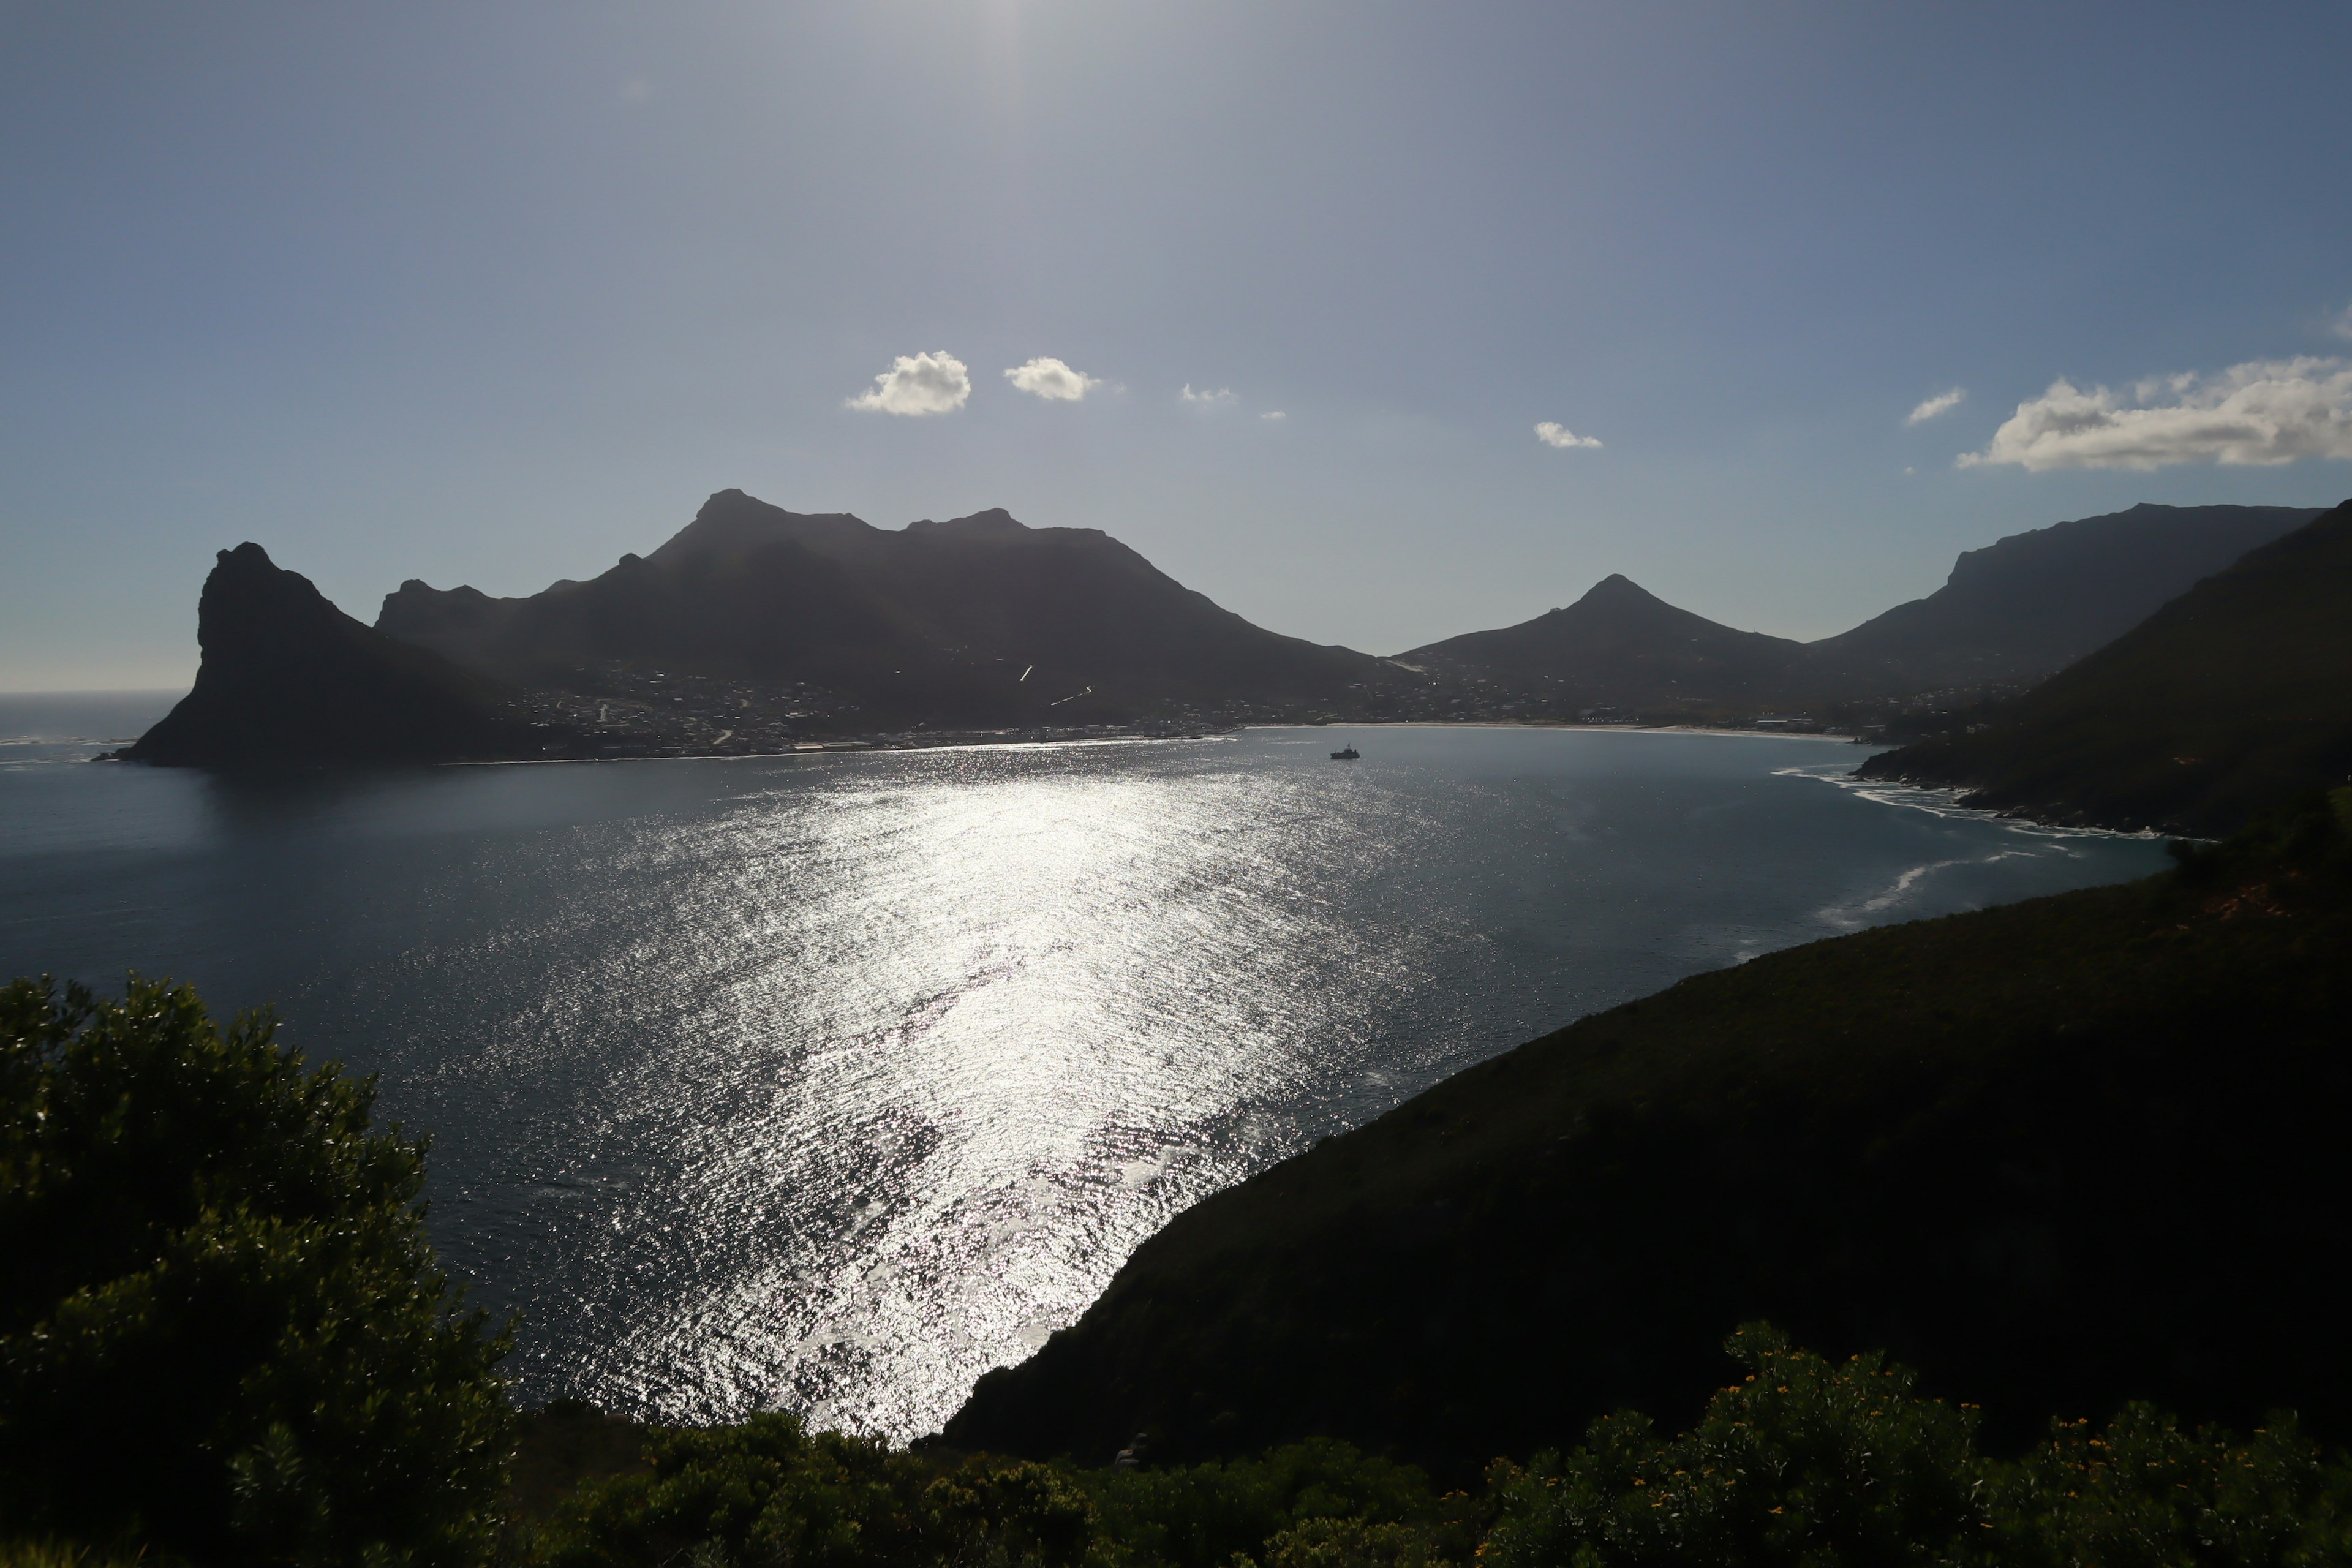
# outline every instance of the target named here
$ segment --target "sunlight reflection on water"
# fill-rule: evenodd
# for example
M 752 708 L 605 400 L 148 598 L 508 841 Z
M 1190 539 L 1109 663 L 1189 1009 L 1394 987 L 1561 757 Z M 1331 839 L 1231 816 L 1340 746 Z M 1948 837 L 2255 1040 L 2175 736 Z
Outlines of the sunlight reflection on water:
M 194 979 L 218 1006 L 277 998 L 300 1044 L 384 1074 L 384 1109 L 434 1132 L 433 1227 L 445 1257 L 490 1306 L 526 1313 L 514 1369 L 529 1398 L 568 1393 L 670 1420 L 713 1420 L 776 1405 L 900 1439 L 938 1426 L 982 1370 L 1020 1357 L 1080 1313 L 1137 1244 L 1187 1205 L 1502 1047 L 1692 972 L 1843 929 L 2142 873 L 2162 859 L 2153 844 L 2032 835 L 1973 815 L 1915 811 L 1823 785 L 1859 754 L 1811 741 L 1400 729 L 1365 737 L 1364 763 L 1330 765 L 1322 732 L 1256 731 L 1225 742 L 692 763 L 452 770 L 248 784 L 132 769 L 24 770 L 0 778 L 0 951 L 13 966 L 106 978 L 129 964 Z

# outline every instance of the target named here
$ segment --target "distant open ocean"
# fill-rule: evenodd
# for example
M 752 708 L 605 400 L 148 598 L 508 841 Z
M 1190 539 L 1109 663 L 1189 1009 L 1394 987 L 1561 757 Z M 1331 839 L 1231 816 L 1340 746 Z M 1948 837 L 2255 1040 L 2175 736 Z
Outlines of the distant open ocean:
M 1181 1208 L 1495 1052 L 1694 973 L 1843 931 L 2147 874 L 2164 863 L 2157 842 L 2031 828 L 1845 779 L 1861 748 L 1802 738 L 1496 729 L 1259 730 L 1220 740 L 740 760 L 517 765 L 236 780 L 82 761 L 169 706 L 153 696 L 91 705 L 0 697 L 0 970 L 119 984 L 126 969 L 193 981 L 220 1012 L 274 1001 L 292 1043 L 383 1076 L 382 1113 L 432 1135 L 431 1227 L 446 1261 L 488 1307 L 523 1313 L 515 1371 L 530 1401 L 571 1393 L 635 1414 L 704 1421 L 773 1406 L 902 1439 L 938 1427 L 981 1371 L 1020 1357 L 1081 1312 L 1135 1246 Z M 1361 762 L 1326 759 L 1353 738 Z

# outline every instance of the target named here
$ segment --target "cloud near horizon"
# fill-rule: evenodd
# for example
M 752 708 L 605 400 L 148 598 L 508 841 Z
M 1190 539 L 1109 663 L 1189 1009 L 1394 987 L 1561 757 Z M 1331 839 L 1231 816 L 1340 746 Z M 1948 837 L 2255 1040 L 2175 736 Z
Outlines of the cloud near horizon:
M 1904 421 L 1906 426 L 1913 426 L 1939 416 L 1956 407 L 1966 399 L 1966 390 L 1956 386 L 1948 390 L 1922 401 L 1910 413 Z
M 2352 458 L 2352 368 L 2340 359 L 2307 358 L 2243 363 L 2214 376 L 2182 374 L 2140 382 L 2123 397 L 2101 384 L 2084 392 L 2061 377 L 2041 397 L 2026 401 L 1998 428 L 1983 451 L 1961 454 L 1958 467 L 2017 465 L 2032 471 L 2071 468 L 2146 469 L 2201 460 L 2233 466 L 2277 466 L 2306 458 Z
M 1597 438 L 1587 436 L 1580 437 L 1561 424 L 1552 421 L 1544 421 L 1536 425 L 1533 429 L 1539 440 L 1548 446 L 1557 448 L 1600 448 L 1604 444 Z
M 875 388 L 846 402 L 848 408 L 905 416 L 924 416 L 953 412 L 964 405 L 972 388 L 966 365 L 944 351 L 897 356 L 891 370 L 877 377 Z
M 1079 401 L 1089 392 L 1104 385 L 1100 379 L 1085 374 L 1056 357 L 1034 357 L 1018 367 L 1005 370 L 1003 374 L 1016 389 L 1049 401 Z

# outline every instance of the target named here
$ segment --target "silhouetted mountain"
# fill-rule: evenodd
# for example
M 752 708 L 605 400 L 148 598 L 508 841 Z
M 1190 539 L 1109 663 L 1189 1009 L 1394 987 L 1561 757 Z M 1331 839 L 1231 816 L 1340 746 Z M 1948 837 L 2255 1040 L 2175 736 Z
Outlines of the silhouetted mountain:
M 275 566 L 259 545 L 248 542 L 219 554 L 200 597 L 198 634 L 203 660 L 192 691 L 124 753 L 127 759 L 161 764 L 226 767 L 276 763 L 436 762 L 536 754 L 547 733 L 532 730 L 509 704 L 513 693 L 428 651 L 386 637 L 339 611 L 304 576 Z
M 2125 632 L 2192 584 L 2319 515 L 2315 509 L 2237 506 L 2179 508 L 2142 504 L 2124 512 L 2059 523 L 1960 554 L 1945 586 L 1835 637 L 1807 644 L 1731 628 L 1666 605 L 1622 576 L 1608 577 L 1574 605 L 1510 627 L 1457 637 L 1397 656 L 1404 662 L 1449 674 L 1496 679 L 1564 708 L 1595 705 L 1717 714 L 1763 707 L 1802 708 L 2040 680 Z
M 2244 1422 L 2289 1406 L 2324 1434 L 2352 1433 L 2352 1362 L 2334 1272 L 2352 1237 L 2352 1150 L 2339 1131 L 2352 1110 L 2352 795 L 2342 791 L 2242 843 L 2198 855 L 2178 874 L 1827 940 L 1696 977 L 1497 1057 L 1186 1212 L 1139 1248 L 1088 1311 L 1023 1364 L 986 1374 L 943 1434 L 950 1446 L 1100 1462 L 1141 1430 L 1160 1463 L 1230 1457 L 1318 1434 L 1468 1479 L 1492 1458 L 1569 1443 L 1593 1415 L 1632 1405 L 1675 1429 L 1720 1382 L 1717 1346 L 1731 1325 L 1767 1319 L 1833 1354 L 1887 1346 L 1938 1381 L 1931 1392 L 1979 1397 L 1996 1443 L 2032 1440 L 2049 1420 L 2148 1398 L 2192 1418 Z
M 815 682 L 853 696 L 880 716 L 995 721 L 1047 716 L 1050 705 L 1092 691 L 1059 710 L 1064 718 L 1114 716 L 1171 701 L 1335 700 L 1380 667 L 1370 657 L 1260 629 L 1163 574 L 1136 552 L 1095 529 L 1029 529 L 1000 510 L 886 531 L 846 514 L 793 514 L 732 489 L 712 495 L 693 522 L 647 557 L 629 556 L 591 582 L 562 582 L 527 599 L 494 599 L 467 587 L 441 592 L 412 580 L 384 600 L 378 628 L 484 672 L 529 685 L 564 685 L 604 664 L 772 682 Z
M 1541 689 L 1561 707 L 1602 704 L 1630 708 L 1727 709 L 1752 705 L 1761 700 L 1803 647 L 1795 641 L 1733 629 L 1664 603 L 1622 575 L 1612 574 L 1572 605 L 1513 626 L 1460 636 L 1396 656 L 1403 663 L 1445 673 L 1486 675 Z
M 2210 835 L 2231 830 L 2257 810 L 2314 785 L 2341 784 L 2352 767 L 2352 502 L 2347 502 L 2191 588 L 2126 634 L 2022 696 L 1988 710 L 1966 730 L 1870 758 L 1864 774 L 1967 788 L 1969 804 L 2061 821 Z
M 1845 633 L 1807 645 L 1790 673 L 1787 700 L 1839 701 L 2042 679 L 2120 636 L 2199 581 L 2318 516 L 2320 509 L 2222 505 L 2181 508 L 2144 503 L 2121 512 L 2078 520 L 2003 538 L 1989 547 L 1960 553 L 1945 586 L 1927 597 L 1903 604 Z

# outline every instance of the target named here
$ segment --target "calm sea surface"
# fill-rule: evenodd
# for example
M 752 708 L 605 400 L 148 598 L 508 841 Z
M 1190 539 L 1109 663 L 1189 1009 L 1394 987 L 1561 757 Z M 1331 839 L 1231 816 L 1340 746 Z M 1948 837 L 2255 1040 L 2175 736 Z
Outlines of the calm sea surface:
M 125 969 L 191 980 L 218 1009 L 276 1002 L 290 1041 L 382 1074 L 383 1111 L 432 1135 L 432 1227 L 445 1259 L 488 1306 L 524 1314 L 515 1370 L 528 1399 L 569 1393 L 678 1420 L 781 1406 L 899 1438 L 937 1428 L 982 1370 L 1018 1358 L 1081 1312 L 1134 1247 L 1182 1207 L 1501 1048 L 1694 973 L 1840 931 L 2146 874 L 2163 861 L 2154 842 L 2031 829 L 1843 780 L 1861 750 L 1808 739 L 1514 730 L 1362 729 L 1360 763 L 1325 758 L 1350 731 L 1261 730 L 1214 741 L 753 760 L 523 765 L 244 782 L 79 761 L 152 714 L 0 702 L 0 973 L 50 972 L 117 988 Z

